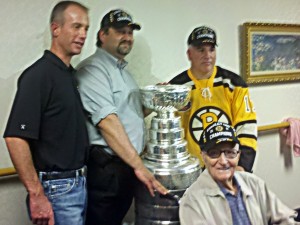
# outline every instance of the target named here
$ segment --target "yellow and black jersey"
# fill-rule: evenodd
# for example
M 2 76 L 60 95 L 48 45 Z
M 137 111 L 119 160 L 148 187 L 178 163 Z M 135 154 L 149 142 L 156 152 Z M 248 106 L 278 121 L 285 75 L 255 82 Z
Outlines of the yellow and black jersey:
M 235 128 L 241 144 L 241 157 L 239 163 L 246 171 L 251 171 L 253 166 L 254 160 L 256 155 L 257 135 L 257 125 L 255 109 L 250 99 L 248 87 L 242 78 L 236 74 L 220 67 L 216 66 L 211 77 L 209 79 L 197 80 L 193 75 L 190 69 L 181 73 L 172 79 L 169 83 L 174 84 L 183 84 L 192 86 L 190 107 L 180 114 L 182 117 L 182 124 L 185 130 L 185 138 L 188 143 L 188 151 L 193 155 L 199 158 L 201 166 L 204 166 L 203 160 L 201 156 L 201 151 L 198 142 L 204 128 L 205 128 L 210 124 L 217 121 L 227 123 L 231 125 Z

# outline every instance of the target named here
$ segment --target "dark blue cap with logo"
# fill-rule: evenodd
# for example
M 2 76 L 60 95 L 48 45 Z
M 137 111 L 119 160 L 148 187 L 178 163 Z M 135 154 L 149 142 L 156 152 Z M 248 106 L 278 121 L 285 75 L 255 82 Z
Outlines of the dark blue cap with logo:
M 220 122 L 217 122 L 212 124 L 205 128 L 201 135 L 199 142 L 200 147 L 202 151 L 207 151 L 216 145 L 222 142 L 231 142 L 235 144 L 239 144 L 240 143 L 236 135 L 236 131 L 235 130 L 231 125 L 224 123 Z
M 108 27 L 120 28 L 125 26 L 129 26 L 133 28 L 132 29 L 136 30 L 140 30 L 141 28 L 142 27 L 138 24 L 133 22 L 132 18 L 128 13 L 123 10 L 119 9 L 115 9 L 117 10 L 112 10 L 106 14 L 103 18 L 101 22 L 101 28 Z
M 195 28 L 189 36 L 188 41 L 188 45 L 192 45 L 196 46 L 208 43 L 210 44 L 217 45 L 217 41 L 216 34 L 214 30 L 206 26 L 202 26 Z

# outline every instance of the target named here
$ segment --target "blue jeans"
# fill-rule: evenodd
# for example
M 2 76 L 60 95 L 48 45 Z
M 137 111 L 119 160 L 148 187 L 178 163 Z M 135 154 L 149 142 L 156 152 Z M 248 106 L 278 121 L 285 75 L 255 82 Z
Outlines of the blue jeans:
M 42 185 L 43 185 L 45 194 L 48 198 L 52 205 L 53 210 L 55 218 L 55 225 L 85 225 L 85 218 L 87 202 L 86 177 L 82 176 L 78 176 L 74 178 L 59 179 L 55 180 L 49 180 L 41 181 Z

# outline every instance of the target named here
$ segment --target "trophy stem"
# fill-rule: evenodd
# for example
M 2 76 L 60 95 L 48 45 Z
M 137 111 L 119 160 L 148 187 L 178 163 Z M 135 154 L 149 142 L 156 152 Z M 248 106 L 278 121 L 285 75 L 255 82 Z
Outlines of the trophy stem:
M 171 118 L 175 118 L 175 111 L 156 111 L 157 115 L 158 118 L 167 119 Z

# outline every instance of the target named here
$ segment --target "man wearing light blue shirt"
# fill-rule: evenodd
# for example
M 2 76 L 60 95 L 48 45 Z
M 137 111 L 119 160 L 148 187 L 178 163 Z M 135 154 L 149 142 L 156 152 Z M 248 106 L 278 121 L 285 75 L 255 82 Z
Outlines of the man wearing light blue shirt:
M 117 9 L 109 12 L 104 16 L 101 22 L 101 27 L 97 35 L 97 49 L 94 54 L 79 64 L 78 69 L 77 76 L 79 80 L 79 90 L 86 113 L 88 130 L 91 144 L 90 153 L 90 159 L 88 165 L 88 195 L 87 225 L 120 225 L 131 204 L 134 193 L 134 187 L 138 179 L 146 185 L 152 196 L 155 189 L 164 195 L 167 191 L 155 178 L 143 164 L 139 155 L 143 150 L 145 142 L 144 137 L 145 132 L 143 112 L 139 94 L 139 88 L 129 72 L 125 68 L 127 62 L 123 59 L 131 50 L 133 43 L 133 31 L 141 29 L 140 25 L 133 23 L 131 16 L 123 10 Z

